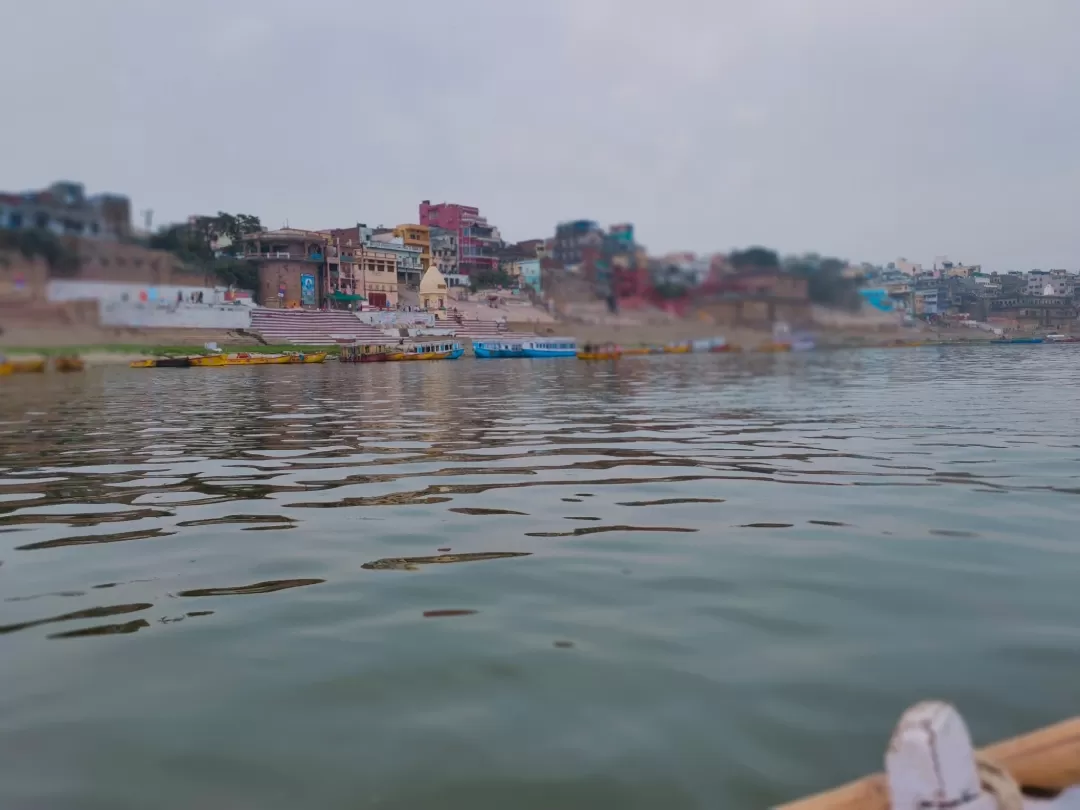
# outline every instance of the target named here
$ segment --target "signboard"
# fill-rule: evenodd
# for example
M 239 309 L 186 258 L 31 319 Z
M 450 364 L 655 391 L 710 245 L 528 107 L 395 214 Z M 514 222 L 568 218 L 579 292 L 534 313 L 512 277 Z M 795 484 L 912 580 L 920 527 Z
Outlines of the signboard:
M 284 299 L 286 292 L 286 286 L 283 282 L 279 284 L 277 295 L 278 299 Z
M 311 307 L 315 306 L 315 279 L 314 275 L 308 274 L 302 274 L 300 278 L 301 280 L 301 304 L 306 307 Z

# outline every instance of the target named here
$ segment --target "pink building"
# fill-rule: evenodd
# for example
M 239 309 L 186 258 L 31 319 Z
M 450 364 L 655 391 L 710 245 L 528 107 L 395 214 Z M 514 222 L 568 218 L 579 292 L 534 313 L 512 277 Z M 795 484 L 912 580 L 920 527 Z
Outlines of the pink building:
M 458 271 L 461 275 L 470 276 L 483 271 L 495 272 L 498 268 L 497 250 L 501 242 L 497 230 L 487 222 L 476 207 L 447 203 L 432 204 L 428 199 L 419 205 L 419 224 L 454 231 L 458 237 Z

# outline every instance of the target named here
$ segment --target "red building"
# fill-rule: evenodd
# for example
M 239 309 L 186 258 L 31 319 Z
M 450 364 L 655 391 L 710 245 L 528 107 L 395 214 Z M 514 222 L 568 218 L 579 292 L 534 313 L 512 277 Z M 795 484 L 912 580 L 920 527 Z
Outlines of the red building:
M 458 237 L 458 273 L 469 276 L 485 271 L 494 272 L 498 269 L 498 251 L 501 241 L 495 228 L 489 224 L 476 207 L 447 203 L 432 204 L 428 199 L 419 205 L 419 224 L 454 231 Z

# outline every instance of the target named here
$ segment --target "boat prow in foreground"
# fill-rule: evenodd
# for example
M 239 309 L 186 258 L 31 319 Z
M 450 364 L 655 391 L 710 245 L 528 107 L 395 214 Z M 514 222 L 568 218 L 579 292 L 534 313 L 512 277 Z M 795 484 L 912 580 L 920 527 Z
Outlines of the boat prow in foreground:
M 976 751 L 962 717 L 950 704 L 924 701 L 908 709 L 901 718 L 886 749 L 885 771 L 827 792 L 788 804 L 776 810 L 984 810 L 1063 810 L 1080 807 L 1080 716 Z M 1047 798 L 1028 798 L 1022 790 Z

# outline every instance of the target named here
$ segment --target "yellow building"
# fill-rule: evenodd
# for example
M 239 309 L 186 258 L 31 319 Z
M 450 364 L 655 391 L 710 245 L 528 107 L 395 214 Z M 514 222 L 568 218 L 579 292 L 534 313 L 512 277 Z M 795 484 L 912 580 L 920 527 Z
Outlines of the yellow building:
M 419 285 L 419 297 L 421 306 L 426 310 L 445 309 L 447 301 L 447 285 L 444 277 L 435 266 L 431 266 L 425 273 Z
M 414 224 L 404 224 L 396 227 L 393 232 L 393 236 L 402 238 L 405 246 L 421 249 L 420 259 L 423 271 L 426 271 L 431 265 L 431 251 L 430 230 L 429 226 Z

